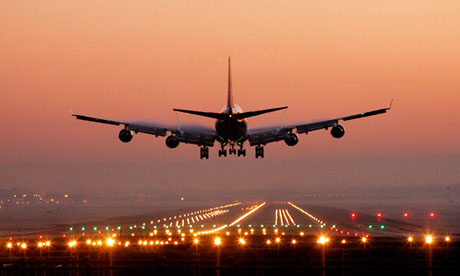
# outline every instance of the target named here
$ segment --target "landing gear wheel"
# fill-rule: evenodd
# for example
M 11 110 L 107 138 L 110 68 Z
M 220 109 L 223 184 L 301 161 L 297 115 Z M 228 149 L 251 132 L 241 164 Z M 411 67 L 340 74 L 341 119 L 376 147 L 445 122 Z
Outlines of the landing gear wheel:
M 206 158 L 204 159 L 209 159 L 209 148 L 205 146 L 202 146 L 200 149 L 200 159 Z
M 220 149 L 218 153 L 219 157 L 223 156 L 226 157 L 227 155 L 227 150 L 223 149 Z
M 242 155 L 242 156 L 246 156 L 246 150 L 244 149 L 239 149 L 237 155 L 238 153 L 238 157 Z
M 257 147 L 256 145 L 255 152 L 255 157 L 257 158 L 259 157 L 264 158 L 264 147 L 259 145 Z

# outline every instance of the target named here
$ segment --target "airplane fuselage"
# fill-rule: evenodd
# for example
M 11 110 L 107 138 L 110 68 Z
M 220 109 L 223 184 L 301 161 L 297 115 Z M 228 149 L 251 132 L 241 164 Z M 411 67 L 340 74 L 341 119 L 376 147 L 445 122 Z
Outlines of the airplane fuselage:
M 247 136 L 247 123 L 245 119 L 239 120 L 231 117 L 224 120 L 216 120 L 215 127 L 216 131 L 219 142 L 228 143 L 240 143 L 246 140 Z

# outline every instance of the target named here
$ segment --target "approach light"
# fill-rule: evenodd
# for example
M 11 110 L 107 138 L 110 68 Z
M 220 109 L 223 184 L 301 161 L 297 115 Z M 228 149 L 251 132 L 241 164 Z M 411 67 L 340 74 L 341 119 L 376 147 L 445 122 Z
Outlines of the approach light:
M 27 244 L 26 243 L 22 243 L 21 246 L 22 249 L 26 249 L 27 248 Z
M 431 235 L 427 235 L 425 238 L 425 242 L 428 244 L 431 244 L 433 241 L 433 239 Z
M 367 238 L 366 237 L 362 237 L 361 239 L 362 243 L 366 243 L 367 242 Z
M 450 241 L 450 237 L 448 236 L 445 237 L 445 242 L 449 242 Z
M 246 242 L 242 237 L 241 239 L 240 237 L 239 242 L 241 245 L 245 245 L 246 243 Z
M 218 246 L 221 245 L 221 241 L 222 242 L 220 238 L 218 237 L 217 236 L 214 240 L 214 244 Z
M 320 237 L 317 242 L 320 244 L 324 245 L 325 244 L 329 241 L 329 238 L 328 238 L 324 236 L 320 236 Z
M 413 237 L 411 236 L 408 237 L 408 242 L 413 242 Z
M 115 241 L 114 239 L 110 238 L 109 237 L 106 241 L 106 245 L 110 247 L 112 247 L 114 245 Z
M 12 248 L 12 243 L 10 242 L 7 243 L 7 248 Z

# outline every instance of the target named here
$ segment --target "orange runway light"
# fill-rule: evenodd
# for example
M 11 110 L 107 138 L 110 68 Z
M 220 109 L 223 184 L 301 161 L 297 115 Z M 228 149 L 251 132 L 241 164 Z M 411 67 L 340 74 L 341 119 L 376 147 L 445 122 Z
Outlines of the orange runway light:
M 428 244 L 431 244 L 433 241 L 433 239 L 431 235 L 427 235 L 425 238 L 425 242 Z

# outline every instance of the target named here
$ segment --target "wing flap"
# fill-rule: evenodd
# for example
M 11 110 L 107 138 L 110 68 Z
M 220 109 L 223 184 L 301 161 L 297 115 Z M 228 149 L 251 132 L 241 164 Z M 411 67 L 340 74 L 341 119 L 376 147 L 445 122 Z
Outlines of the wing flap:
M 289 129 L 285 128 L 280 128 L 278 129 L 266 130 L 258 132 L 255 132 L 249 135 L 248 134 L 248 139 L 251 146 L 260 145 L 264 145 L 268 143 L 280 141 L 286 139 L 289 132 Z

